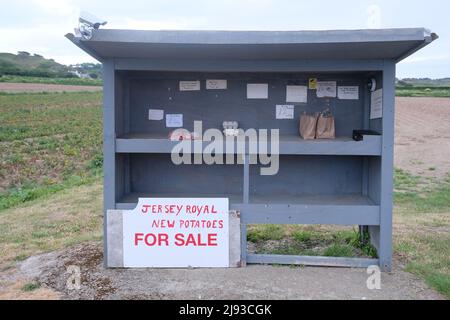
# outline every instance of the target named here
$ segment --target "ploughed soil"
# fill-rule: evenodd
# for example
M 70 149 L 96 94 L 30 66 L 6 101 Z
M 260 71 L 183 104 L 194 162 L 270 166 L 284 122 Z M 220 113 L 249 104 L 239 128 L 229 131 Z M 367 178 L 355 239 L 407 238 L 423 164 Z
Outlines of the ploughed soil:
M 401 97 L 396 99 L 396 127 L 395 150 L 395 165 L 396 167 L 407 171 L 414 175 L 429 177 L 440 178 L 445 177 L 450 171 L 450 98 L 405 98 Z

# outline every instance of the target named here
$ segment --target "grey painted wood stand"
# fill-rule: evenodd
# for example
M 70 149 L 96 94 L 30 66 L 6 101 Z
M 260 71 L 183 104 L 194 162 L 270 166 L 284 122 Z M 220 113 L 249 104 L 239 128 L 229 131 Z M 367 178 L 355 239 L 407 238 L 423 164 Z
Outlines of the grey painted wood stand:
M 395 85 L 395 64 L 434 40 L 438 37 L 423 28 L 404 29 L 341 31 L 255 32 L 95 30 L 90 41 L 67 34 L 68 39 L 104 64 L 104 185 L 105 235 L 108 227 L 106 211 L 129 209 L 135 206 L 139 197 L 226 197 L 230 199 L 230 210 L 240 211 L 241 229 L 242 263 L 268 263 L 360 267 L 378 264 L 385 271 L 391 270 L 392 242 L 393 162 Z M 250 165 L 248 159 L 252 154 L 248 149 L 243 152 L 244 164 L 228 165 L 174 165 L 169 158 L 174 143 L 166 139 L 169 131 L 164 122 L 150 122 L 147 117 L 149 108 L 164 109 L 165 113 L 184 114 L 184 128 L 192 130 L 194 120 L 203 120 L 203 128 L 220 128 L 223 120 L 237 120 L 241 129 L 280 129 L 280 170 L 276 176 L 260 176 L 259 165 Z M 326 224 L 367 226 L 379 259 L 358 259 L 247 254 L 246 226 L 250 224 Z M 314 90 L 308 90 L 308 104 L 295 104 L 295 120 L 275 120 L 275 104 L 286 104 L 286 85 L 307 85 L 309 77 L 324 81 L 337 81 L 339 86 L 359 86 L 359 100 L 319 99 Z M 324 141 L 302 141 L 298 134 L 298 120 L 301 112 L 320 111 L 330 107 L 336 119 L 337 139 Z M 379 89 L 383 89 L 383 118 L 370 120 L 370 92 L 367 83 L 375 78 Z M 265 100 L 246 100 L 246 83 L 269 83 L 269 98 Z M 180 93 L 177 83 L 182 80 L 201 80 L 201 91 Z M 229 87 L 224 91 L 205 90 L 205 79 L 226 79 Z M 360 142 L 353 141 L 351 137 L 353 129 L 370 129 L 378 132 L 380 136 L 367 136 Z M 105 261 L 108 252 L 105 240 Z M 239 150 L 228 151 L 237 155 Z

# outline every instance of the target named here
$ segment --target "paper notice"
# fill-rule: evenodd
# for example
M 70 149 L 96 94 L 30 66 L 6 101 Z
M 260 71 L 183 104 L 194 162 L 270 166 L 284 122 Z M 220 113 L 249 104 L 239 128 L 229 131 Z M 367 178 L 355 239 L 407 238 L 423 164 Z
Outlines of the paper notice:
M 227 80 L 206 80 L 206 89 L 209 90 L 223 90 L 227 89 Z
M 199 91 L 200 89 L 200 81 L 180 81 L 179 84 L 179 90 L 182 91 Z
M 268 84 L 247 84 L 247 99 L 268 99 Z
M 183 114 L 167 114 L 166 117 L 166 127 L 171 128 L 176 128 L 183 127 Z
M 383 102 L 383 93 L 382 89 L 380 89 L 373 92 L 372 91 L 371 98 L 370 119 L 375 119 L 382 118 Z
M 164 116 L 164 110 L 158 109 L 149 109 L 148 118 L 150 120 L 163 120 Z
M 317 97 L 321 98 L 325 98 L 327 97 L 331 98 L 335 98 L 337 94 L 337 82 L 335 81 L 323 81 L 321 82 L 317 82 Z
M 276 119 L 294 119 L 294 105 L 277 105 L 276 108 Z
M 308 90 L 307 86 L 287 86 L 286 89 L 286 102 L 288 102 L 307 103 L 307 94 Z
M 339 86 L 338 89 L 338 98 L 344 100 L 359 100 L 359 87 L 357 86 Z
M 309 89 L 312 90 L 316 90 L 317 88 L 317 78 L 310 78 L 309 81 Z

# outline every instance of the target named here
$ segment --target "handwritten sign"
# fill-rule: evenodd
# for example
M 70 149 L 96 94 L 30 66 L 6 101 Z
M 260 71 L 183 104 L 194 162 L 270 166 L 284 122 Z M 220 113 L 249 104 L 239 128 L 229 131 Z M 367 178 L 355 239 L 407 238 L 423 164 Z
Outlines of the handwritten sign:
M 164 118 L 164 110 L 158 109 L 149 109 L 148 116 L 149 120 L 163 120 Z
M 209 90 L 223 90 L 227 89 L 227 80 L 220 80 L 208 79 L 210 80 L 206 80 L 206 89 Z
M 307 103 L 307 99 L 308 87 L 306 86 L 289 86 L 289 84 L 286 88 L 286 102 L 288 102 Z
M 247 84 L 247 99 L 268 99 L 268 84 Z
M 166 117 L 166 127 L 171 128 L 178 128 L 183 127 L 183 114 L 167 114 Z
M 294 119 L 294 105 L 276 105 L 276 119 Z
M 196 267 L 229 267 L 229 207 L 227 198 L 141 198 L 136 208 L 123 216 L 123 259 L 125 267 L 154 267 L 168 268 L 173 267 L 177 268 Z
M 199 91 L 200 89 L 200 81 L 180 81 L 179 84 L 179 90 L 182 91 Z
M 359 87 L 357 86 L 339 86 L 338 89 L 338 98 L 342 100 L 358 100 L 359 98 Z
M 320 98 L 335 98 L 337 94 L 337 82 L 335 81 L 321 81 L 317 82 L 317 97 Z
M 383 91 L 384 90 L 380 89 L 371 93 L 371 102 L 370 115 L 370 119 L 377 119 L 382 118 L 383 106 Z

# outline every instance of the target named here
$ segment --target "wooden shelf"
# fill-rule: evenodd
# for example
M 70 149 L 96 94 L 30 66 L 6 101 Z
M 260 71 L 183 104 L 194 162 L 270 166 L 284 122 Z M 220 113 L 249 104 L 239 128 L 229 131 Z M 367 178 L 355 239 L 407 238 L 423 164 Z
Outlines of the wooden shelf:
M 338 206 L 374 206 L 375 204 L 367 197 L 359 194 L 345 195 L 281 195 L 277 194 L 265 195 L 254 195 L 250 194 L 249 204 L 262 205 L 276 204 L 309 205 Z
M 380 224 L 380 207 L 376 205 L 367 197 L 360 195 L 318 195 L 310 196 L 306 195 L 298 196 L 275 195 L 267 196 L 251 196 L 249 203 L 243 203 L 243 199 L 241 195 L 206 194 L 188 193 L 179 194 L 173 193 L 131 193 L 121 198 L 116 205 L 116 209 L 130 210 L 135 208 L 140 197 L 177 198 L 187 198 L 191 197 L 196 198 L 229 198 L 229 206 L 230 210 L 236 210 L 242 213 L 241 218 L 246 224 L 325 224 L 348 225 L 367 225 L 371 226 Z
M 363 141 L 358 142 L 348 137 L 339 137 L 333 140 L 304 140 L 298 136 L 292 135 L 285 135 L 280 137 L 279 153 L 282 155 L 320 155 L 377 156 L 381 156 L 381 136 L 365 136 Z M 116 139 L 116 153 L 171 153 L 173 147 L 179 143 L 178 141 L 170 141 L 165 135 L 157 134 L 127 134 Z M 223 148 L 226 153 L 238 153 L 236 146 L 233 150 L 227 151 Z M 202 141 L 202 150 L 211 142 Z M 194 141 L 192 141 L 191 150 L 194 150 Z M 270 143 L 267 149 L 271 150 Z M 247 149 L 246 153 L 250 153 Z

